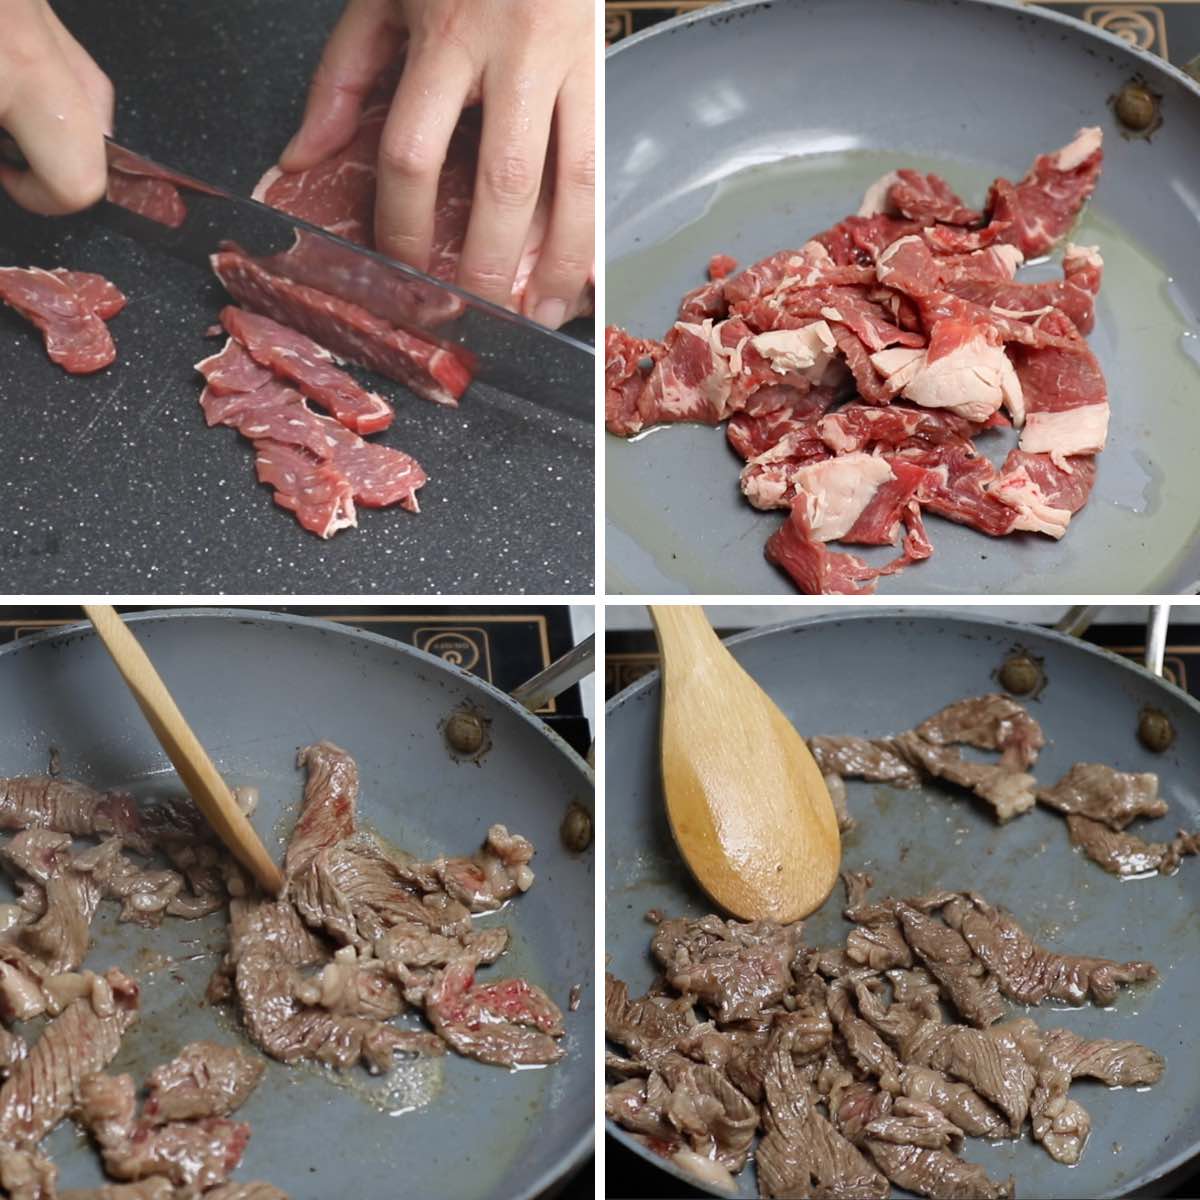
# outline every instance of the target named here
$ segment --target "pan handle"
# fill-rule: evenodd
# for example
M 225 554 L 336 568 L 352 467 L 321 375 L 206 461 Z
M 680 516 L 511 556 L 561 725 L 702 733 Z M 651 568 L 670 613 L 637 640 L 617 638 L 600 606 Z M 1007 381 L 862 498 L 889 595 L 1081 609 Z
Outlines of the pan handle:
M 1165 651 L 1171 605 L 1150 605 L 1148 616 L 1144 664 L 1147 670 L 1159 677 L 1163 675 Z M 1072 606 L 1054 626 L 1057 631 L 1073 636 L 1082 636 L 1090 626 L 1099 612 L 1102 606 Z
M 595 655 L 595 639 L 594 633 L 529 680 L 511 691 L 512 698 L 534 712 L 550 700 L 593 672 Z

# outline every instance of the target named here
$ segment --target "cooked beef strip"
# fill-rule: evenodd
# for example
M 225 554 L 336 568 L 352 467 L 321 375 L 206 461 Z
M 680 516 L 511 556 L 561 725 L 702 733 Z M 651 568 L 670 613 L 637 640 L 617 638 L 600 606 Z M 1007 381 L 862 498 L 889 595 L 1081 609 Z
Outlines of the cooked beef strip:
M 1151 773 L 1133 774 L 1121 772 L 1103 764 L 1077 763 L 1051 788 L 1040 788 L 1037 793 L 1038 801 L 1065 814 L 1075 813 L 1104 823 L 1114 830 L 1121 831 L 1135 819 L 1162 817 L 1168 810 L 1167 803 L 1158 797 L 1158 776 Z
M 900 1043 L 899 1051 L 902 1060 L 943 1071 L 971 1085 L 974 1090 L 997 1107 L 1007 1120 L 1011 1136 L 1018 1136 L 1028 1112 L 1035 1081 L 1034 1075 L 1017 1042 L 1019 1022 L 1011 1021 L 982 1030 L 963 1025 L 943 1025 L 926 1021 Z
M 305 925 L 292 905 L 285 900 L 270 900 L 255 897 L 233 899 L 230 904 L 230 958 L 235 963 L 246 950 L 269 951 L 290 965 L 300 967 L 325 962 L 329 956 L 328 948 Z
M 765 1197 L 877 1197 L 881 1200 L 891 1194 L 888 1182 L 834 1126 L 817 1110 L 807 1086 L 802 1082 L 788 1053 L 777 1052 L 766 1078 L 765 1133 L 757 1148 L 756 1160 L 760 1193 Z
M 94 1189 L 74 1189 L 57 1193 L 57 1200 L 185 1200 L 168 1180 L 160 1176 L 132 1183 L 103 1185 Z M 221 1189 L 206 1194 L 207 1197 L 221 1195 Z
M 60 1194 L 56 1192 L 55 1185 L 57 1172 L 53 1163 L 36 1151 L 22 1151 L 0 1148 L 0 1188 L 10 1200 L 55 1200 Z
M 228 1116 L 239 1108 L 256 1088 L 265 1070 L 266 1062 L 237 1048 L 209 1041 L 187 1043 L 174 1059 L 153 1069 L 147 1081 L 147 1097 L 143 1112 L 144 1117 L 153 1124 L 207 1117 Z
M 894 1100 L 891 1113 L 876 1118 L 867 1125 L 864 1131 L 869 1137 L 900 1145 L 909 1144 L 930 1149 L 951 1149 L 956 1151 L 962 1146 L 964 1131 L 949 1121 L 935 1105 L 900 1095 Z
M 840 776 L 831 773 L 824 775 L 824 781 L 835 811 L 839 833 L 848 833 L 857 826 L 857 821 L 850 815 L 847 805 L 847 790 L 844 782 Z
M 487 964 L 496 961 L 507 949 L 510 938 L 509 931 L 503 927 L 471 931 L 455 936 L 446 936 L 416 922 L 403 920 L 394 925 L 375 941 L 373 949 L 375 956 L 387 965 L 400 964 L 408 967 L 443 966 L 464 951 L 470 952 L 480 963 Z
M 557 1061 L 565 1054 L 556 1039 L 563 1035 L 562 1013 L 549 997 L 533 985 L 521 979 L 502 980 L 476 987 L 474 956 L 464 955 L 444 968 L 426 999 L 425 1012 L 437 1034 L 459 1053 L 483 1062 L 511 1066 L 548 1064 Z
M 1109 1086 L 1138 1086 L 1151 1085 L 1159 1081 L 1165 1068 L 1165 1060 L 1153 1050 L 1134 1042 L 1104 1039 L 1084 1039 L 1068 1030 L 1059 1028 L 1043 1031 L 1045 1045 L 1073 1078 L 1091 1077 Z
M 13 1068 L 27 1056 L 28 1046 L 25 1039 L 0 1026 L 0 1078 L 7 1078 Z
M 114 968 L 96 979 L 90 996 L 74 1001 L 47 1025 L 40 1037 L 0 1090 L 0 1146 L 30 1147 L 40 1141 L 78 1102 L 80 1080 L 104 1068 L 118 1051 L 122 1036 L 136 1019 L 138 1006 L 138 985 Z
M 7 1022 L 29 1020 L 47 1011 L 50 1001 L 45 989 L 45 982 L 51 973 L 41 961 L 15 944 L 0 942 L 0 1018 Z
M 357 765 L 349 753 L 325 741 L 302 748 L 298 753 L 297 764 L 308 771 L 301 812 L 285 853 L 285 875 L 289 881 L 302 871 L 313 859 L 318 851 L 353 836 L 355 828 L 359 783 Z
M 850 983 L 840 980 L 828 990 L 829 1012 L 843 1039 L 850 1057 L 863 1072 L 878 1079 L 881 1087 L 889 1093 L 900 1092 L 900 1065 L 890 1047 L 886 1045 L 874 1028 L 859 1016 L 850 995 Z
M 232 1181 L 205 1193 L 205 1200 L 289 1200 L 287 1194 L 270 1184 L 261 1181 L 245 1182 Z
M 251 1039 L 267 1054 L 287 1064 L 309 1058 L 343 1070 L 362 1060 L 373 1073 L 390 1069 L 395 1053 L 444 1054 L 444 1044 L 432 1035 L 397 1029 L 381 1021 L 334 1014 L 320 1007 L 303 1004 L 296 998 L 305 981 L 303 975 L 276 950 L 266 946 L 243 949 L 236 960 L 235 984 L 243 1022 Z
M 940 994 L 936 981 L 923 967 L 915 967 L 911 969 L 891 969 L 884 974 L 892 985 L 895 1002 L 909 1007 L 929 1017 L 936 1017 L 939 1012 L 939 1002 Z
M 970 1136 L 994 1139 L 1004 1137 L 1007 1129 L 1005 1119 L 968 1084 L 954 1079 L 933 1068 L 904 1065 L 901 1078 L 904 1095 L 910 1099 L 934 1106 L 952 1123 Z
M 972 893 L 950 902 L 942 912 L 948 924 L 959 931 L 977 957 L 988 967 L 1006 996 L 1021 1004 L 1036 1005 L 1048 998 L 1082 1005 L 1090 997 L 1101 1006 L 1113 1002 L 1121 985 L 1153 978 L 1157 973 L 1152 963 L 1137 961 L 1119 963 L 1108 959 L 1055 952 L 1034 942 L 1009 913 L 989 905 L 982 897 Z
M 901 788 L 917 788 L 920 783 L 920 775 L 887 739 L 873 739 L 851 736 L 816 736 L 809 739 L 809 748 L 822 773 L 847 778 L 861 778 L 869 781 L 889 783 Z
M 873 885 L 873 878 L 868 872 L 843 870 L 840 875 L 846 894 L 844 912 L 855 910 L 866 903 L 869 892 Z
M 185 916 L 184 912 L 172 911 L 172 905 L 184 887 L 185 879 L 179 872 L 171 870 L 153 870 L 139 867 L 121 853 L 122 841 L 114 836 L 74 857 L 71 864 L 73 871 L 90 875 L 102 898 L 118 900 L 122 903 L 119 920 L 153 927 L 159 925 L 166 914 Z M 216 907 L 224 905 L 223 888 Z
M 1057 1058 L 1042 1031 L 1033 1027 L 1021 1039 L 1022 1050 L 1035 1071 L 1037 1083 L 1031 1099 L 1030 1116 L 1032 1134 L 1052 1158 L 1061 1163 L 1073 1165 L 1079 1161 L 1091 1131 L 1091 1116 L 1078 1101 L 1067 1094 L 1071 1081 L 1071 1074 Z
M 778 1003 L 792 986 L 791 965 L 801 947 L 802 924 L 783 926 L 767 921 L 741 923 L 706 917 L 699 921 L 672 919 L 658 925 L 650 947 L 672 987 L 698 997 L 721 1023 L 752 1017 L 763 1009 Z
M 964 744 L 985 750 L 998 750 L 1002 752 L 1000 765 L 1010 770 L 1025 771 L 1036 761 L 1039 751 L 1045 744 L 1044 735 L 1039 725 L 1024 708 L 1006 695 L 993 693 L 954 702 L 944 708 L 917 727 L 916 733 L 927 742 L 940 746 Z
M 248 1125 L 214 1117 L 156 1125 L 136 1117 L 136 1087 L 130 1075 L 110 1076 L 98 1073 L 82 1079 L 79 1091 L 79 1119 L 99 1145 L 106 1172 L 114 1179 L 132 1181 L 161 1175 L 177 1186 L 204 1190 L 220 1183 L 239 1165 L 251 1133 Z
M 0 848 L 0 856 L 8 869 L 23 873 L 41 886 L 45 893 L 46 909 L 39 919 L 22 930 L 21 941 L 28 950 L 42 960 L 51 974 L 73 970 L 82 963 L 90 944 L 90 924 L 101 898 L 100 889 L 88 872 L 74 871 L 71 861 L 71 835 L 40 828 L 31 828 L 17 834 Z
M 625 1057 L 606 1050 L 605 1055 L 605 1066 L 606 1078 L 622 1081 L 635 1078 L 645 1079 L 650 1073 L 650 1067 L 634 1059 Z
M 967 1162 L 945 1149 L 929 1149 L 914 1145 L 900 1145 L 873 1137 L 866 1144 L 872 1158 L 894 1184 L 920 1196 L 933 1197 L 937 1200 L 1007 1200 L 1014 1196 L 1014 1182 L 1011 1176 L 1001 1184 L 993 1181 L 982 1166 Z
M 1167 876 L 1177 870 L 1183 856 L 1200 854 L 1200 834 L 1189 834 L 1183 831 L 1169 844 L 1150 842 L 1127 832 L 1115 832 L 1105 824 L 1083 815 L 1071 814 L 1067 818 L 1070 840 L 1108 873 L 1124 877 L 1142 875 L 1155 871 Z
M 911 948 L 895 918 L 889 921 L 855 927 L 846 937 L 846 954 L 852 960 L 874 970 L 880 971 L 898 967 L 911 967 L 914 961 Z
M 47 776 L 30 776 L 0 779 L 0 830 L 18 830 L 43 828 L 74 835 L 119 835 L 129 845 L 137 849 L 149 849 L 140 832 L 140 819 L 137 807 L 132 797 L 124 792 L 98 792 L 80 782 Z
M 343 956 L 355 954 L 351 946 L 338 952 L 334 961 L 326 964 L 317 975 L 305 979 L 295 988 L 295 997 L 303 1004 L 324 1009 L 342 1016 L 353 1016 L 385 1021 L 404 1011 L 407 1007 L 400 984 L 381 961 L 374 959 L 360 959 Z
M 891 1113 L 894 1101 L 891 1093 L 879 1088 L 872 1082 L 857 1080 L 839 1063 L 823 1075 L 829 1089 L 825 1093 L 832 1123 L 839 1133 L 857 1146 L 861 1147 L 867 1127 Z
M 898 908 L 898 914 L 906 940 L 929 971 L 942 987 L 947 997 L 964 1020 L 973 1025 L 985 1028 L 1001 1018 L 1004 1012 L 997 981 L 972 952 L 972 948 L 960 933 L 940 921 L 902 903 Z
M 1031 809 L 1035 803 L 1036 780 L 1032 776 L 998 764 L 973 762 L 965 759 L 954 749 L 931 745 L 913 731 L 897 735 L 891 742 L 907 761 L 922 768 L 930 775 L 967 789 L 991 806 L 998 821 L 1003 823 Z
M 436 873 L 450 896 L 464 905 L 472 912 L 485 912 L 498 908 L 507 900 L 530 887 L 534 880 L 534 874 L 528 865 L 534 853 L 533 845 L 520 835 L 510 834 L 505 826 L 497 824 L 490 826 L 482 849 L 470 858 L 438 859 L 435 865 Z
M 675 1144 L 680 1138 L 678 1131 L 666 1118 L 664 1109 L 670 1098 L 670 1088 L 658 1072 L 652 1072 L 647 1079 L 631 1078 L 607 1089 L 605 1100 L 606 1115 L 631 1132 L 653 1138 L 669 1147 Z

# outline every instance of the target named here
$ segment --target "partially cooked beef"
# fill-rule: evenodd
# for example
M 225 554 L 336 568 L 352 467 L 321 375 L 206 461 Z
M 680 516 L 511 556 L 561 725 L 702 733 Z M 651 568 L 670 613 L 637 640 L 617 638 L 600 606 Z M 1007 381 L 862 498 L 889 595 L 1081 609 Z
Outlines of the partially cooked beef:
M 967 760 L 955 750 L 930 744 L 916 733 L 910 731 L 897 736 L 892 742 L 906 759 L 932 776 L 968 789 L 991 806 L 998 821 L 1002 823 L 1031 809 L 1035 803 L 1036 781 L 1033 776 L 1000 764 L 974 762 Z
M 1001 765 L 1014 771 L 1025 771 L 1036 761 L 1039 751 L 1045 744 L 1044 734 L 1038 724 L 1023 707 L 1006 695 L 994 693 L 953 702 L 917 727 L 916 733 L 927 742 L 940 746 L 963 744 L 986 750 L 1002 751 Z
M 809 747 L 823 774 L 864 779 L 869 781 L 890 783 L 903 788 L 916 788 L 920 782 L 920 775 L 908 761 L 896 751 L 887 739 L 870 739 L 852 736 L 815 736 L 809 739 Z
M 144 1117 L 154 1124 L 211 1117 L 227 1117 L 241 1106 L 257 1086 L 265 1070 L 265 1062 L 234 1047 L 208 1041 L 187 1044 L 172 1061 L 155 1069 L 148 1078 Z

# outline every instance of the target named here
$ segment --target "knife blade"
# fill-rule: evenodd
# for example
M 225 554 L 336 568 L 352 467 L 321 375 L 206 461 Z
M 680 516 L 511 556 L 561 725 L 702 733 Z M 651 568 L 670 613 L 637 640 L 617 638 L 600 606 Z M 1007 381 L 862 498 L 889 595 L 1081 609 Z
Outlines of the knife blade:
M 108 139 L 109 198 L 95 210 L 101 221 L 115 230 L 210 270 L 210 255 L 231 243 L 273 273 L 320 290 L 453 353 L 478 380 L 561 415 L 591 424 L 594 418 L 595 351 L 592 346 L 565 333 L 547 329 L 519 315 L 295 217 L 149 159 Z M 0 133 L 0 156 L 18 162 L 11 139 Z

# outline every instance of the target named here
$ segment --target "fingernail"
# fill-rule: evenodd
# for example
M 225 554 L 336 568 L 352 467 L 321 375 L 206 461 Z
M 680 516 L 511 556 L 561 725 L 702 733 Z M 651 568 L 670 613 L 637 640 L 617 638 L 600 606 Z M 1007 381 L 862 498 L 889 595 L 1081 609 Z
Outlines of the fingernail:
M 552 329 L 557 329 L 564 321 L 566 314 L 566 303 L 559 299 L 542 299 L 536 306 L 533 315 L 534 321 Z

